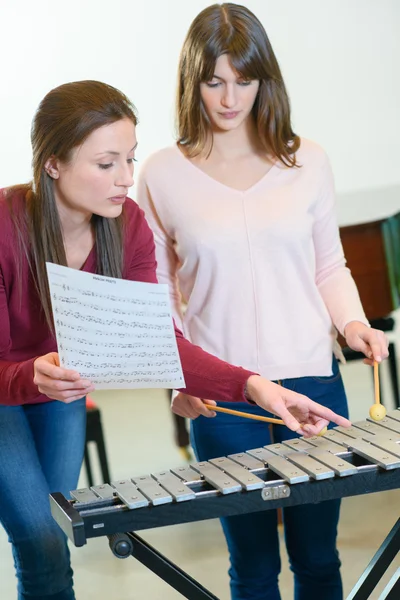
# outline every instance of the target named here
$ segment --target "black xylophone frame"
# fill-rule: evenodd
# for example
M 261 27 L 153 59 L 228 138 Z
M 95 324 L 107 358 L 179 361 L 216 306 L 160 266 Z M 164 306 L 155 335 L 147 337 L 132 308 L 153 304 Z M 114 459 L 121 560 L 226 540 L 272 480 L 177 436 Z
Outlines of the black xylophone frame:
M 157 527 L 286 507 L 400 488 L 400 411 L 394 411 L 379 425 L 366 421 L 356 423 L 346 431 L 342 428 L 331 429 L 324 438 L 314 439 L 317 448 L 305 450 L 312 440 L 299 439 L 269 446 L 226 458 L 214 459 L 209 463 L 195 463 L 190 466 L 159 474 L 126 480 L 82 490 L 71 491 L 72 500 L 68 500 L 60 493 L 50 494 L 51 514 L 72 542 L 79 547 L 85 545 L 88 538 L 107 535 L 112 553 L 119 558 L 134 557 L 189 600 L 219 600 L 213 594 L 137 535 L 136 531 Z M 400 518 L 390 532 L 346 600 L 367 600 L 400 550 Z M 140 495 L 141 485 L 155 485 L 160 476 L 175 476 L 179 471 L 183 472 L 181 485 L 195 496 L 195 500 L 157 504 L 146 500 Z M 239 467 L 234 461 L 251 464 L 262 458 L 264 462 L 258 462 L 263 468 L 246 470 L 248 481 L 254 479 L 261 483 L 258 489 L 241 489 L 233 493 L 215 486 L 213 479 L 217 464 L 221 462 L 224 476 L 221 481 L 237 483 L 229 470 L 237 476 Z M 400 569 L 398 569 L 378 600 L 398 600 L 400 596 Z M 312 457 L 332 463 L 335 473 L 328 476 L 327 462 L 325 473 L 311 476 L 312 462 L 306 462 Z M 129 493 L 143 498 L 147 504 L 142 504 L 139 510 L 131 510 L 126 495 L 120 492 L 122 484 L 130 486 Z M 291 466 L 290 473 L 296 478 L 290 486 L 290 478 L 281 477 L 282 460 Z M 197 481 L 188 482 L 188 471 L 197 474 Z M 100 499 L 94 495 L 99 490 L 108 491 Z M 325 455 L 328 448 L 332 451 L 332 443 L 337 453 Z M 344 466 L 348 471 L 336 477 Z M 368 460 L 371 454 L 377 462 Z

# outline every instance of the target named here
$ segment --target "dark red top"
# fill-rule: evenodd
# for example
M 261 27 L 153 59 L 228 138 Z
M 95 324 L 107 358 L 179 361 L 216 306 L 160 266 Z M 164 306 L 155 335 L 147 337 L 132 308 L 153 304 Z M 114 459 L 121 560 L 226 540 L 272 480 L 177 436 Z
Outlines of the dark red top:
M 19 273 L 16 260 L 18 249 L 17 237 L 6 200 L 0 189 L 0 405 L 16 405 L 45 402 L 51 399 L 40 393 L 33 381 L 33 362 L 37 357 L 57 350 L 56 342 L 47 325 L 29 268 L 28 262 L 24 256 L 17 257 L 22 261 L 21 279 L 18 283 Z M 185 339 L 177 328 L 176 335 L 186 386 L 185 391 L 191 395 L 218 401 L 244 401 L 244 385 L 252 372 L 228 364 L 205 352 Z M 153 235 L 145 219 L 143 211 L 130 199 L 124 205 L 126 224 L 124 244 L 124 260 L 123 279 L 156 283 L 156 265 Z M 83 271 L 95 273 L 96 268 L 96 251 L 92 249 L 83 267 Z M 15 194 L 12 201 L 15 213 L 20 214 L 24 210 L 25 200 L 21 195 Z

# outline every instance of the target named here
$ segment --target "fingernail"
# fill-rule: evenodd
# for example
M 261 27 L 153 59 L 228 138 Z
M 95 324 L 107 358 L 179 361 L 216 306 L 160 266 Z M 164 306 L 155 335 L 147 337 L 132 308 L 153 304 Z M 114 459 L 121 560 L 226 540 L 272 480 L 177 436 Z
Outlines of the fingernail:
M 377 356 L 376 359 L 377 362 L 381 362 L 382 359 L 381 356 Z

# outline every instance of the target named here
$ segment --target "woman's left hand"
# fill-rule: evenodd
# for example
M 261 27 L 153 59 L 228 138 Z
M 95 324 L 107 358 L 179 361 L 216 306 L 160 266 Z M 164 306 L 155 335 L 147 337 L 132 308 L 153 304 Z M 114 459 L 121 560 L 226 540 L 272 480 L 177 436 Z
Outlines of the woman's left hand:
M 379 364 L 384 359 L 388 357 L 388 340 L 386 336 L 382 331 L 368 327 L 367 325 L 357 321 L 352 321 L 346 325 L 344 333 L 347 345 L 352 349 L 364 353 L 366 357 L 364 363 L 372 366 L 376 360 Z

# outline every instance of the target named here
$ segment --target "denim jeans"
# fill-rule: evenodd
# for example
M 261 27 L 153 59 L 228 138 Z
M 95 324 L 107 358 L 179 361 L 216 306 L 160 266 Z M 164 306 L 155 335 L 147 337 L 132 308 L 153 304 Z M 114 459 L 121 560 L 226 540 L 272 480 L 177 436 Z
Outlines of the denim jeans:
M 69 404 L 56 401 L 41 404 L 18 406 L 0 406 L 0 522 L 7 532 L 12 548 L 18 583 L 18 600 L 27 600 L 33 598 L 44 600 L 74 600 L 72 573 L 66 537 L 50 514 L 49 493 L 59 491 L 69 498 L 69 491 L 76 488 L 83 456 L 85 439 L 86 407 L 84 398 Z
M 295 584 L 295 600 L 343 600 L 340 571 L 340 562 L 336 548 L 337 526 L 339 518 L 340 499 L 315 504 L 284 508 L 283 513 L 285 540 Z M 229 571 L 232 600 L 280 600 L 278 581 L 280 570 L 279 540 L 277 528 L 277 514 L 274 509 L 261 512 L 223 518 L 221 522 L 228 546 L 231 566 Z M 214 419 L 199 417 L 191 423 L 191 438 L 197 459 L 202 461 L 263 446 L 273 442 L 277 443 L 298 436 L 284 426 L 273 425 L 273 440 L 271 440 L 269 426 L 262 422 L 219 413 Z M 333 360 L 333 375 L 328 377 L 310 377 L 282 380 L 284 387 L 303 394 L 344 416 L 348 416 L 347 401 L 337 362 Z M 257 406 L 224 402 L 224 406 L 257 414 L 267 414 Z

